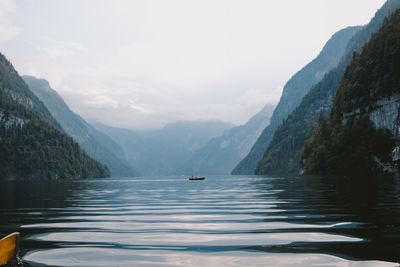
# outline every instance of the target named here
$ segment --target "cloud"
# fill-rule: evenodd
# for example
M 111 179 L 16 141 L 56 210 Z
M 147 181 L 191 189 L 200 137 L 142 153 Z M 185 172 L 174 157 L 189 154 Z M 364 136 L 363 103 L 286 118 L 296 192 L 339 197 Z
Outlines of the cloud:
M 0 0 L 0 44 L 10 40 L 16 36 L 20 31 L 20 29 L 11 25 L 10 20 L 10 16 L 12 16 L 16 11 L 16 2 L 13 0 Z
M 366 23 L 384 1 L 346 0 L 327 1 L 313 0 L 298 1 L 228 0 L 159 0 L 137 1 L 118 0 L 52 1 L 20 1 L 0 0 L 0 44 L 2 50 L 21 74 L 30 74 L 47 79 L 73 110 L 85 118 L 99 120 L 110 125 L 135 129 L 160 127 L 169 122 L 176 120 L 220 119 L 238 124 L 243 123 L 260 110 L 266 103 L 278 103 L 284 85 L 289 78 L 317 55 L 324 44 L 334 32 L 345 26 Z M 18 33 L 18 38 L 10 39 Z M 10 41 L 2 44 L 2 39 Z
M 80 55 L 80 54 L 89 52 L 88 51 L 88 49 L 81 44 L 74 42 L 59 41 L 46 39 L 48 40 L 45 40 L 45 44 L 39 45 L 33 45 L 35 46 L 37 50 L 43 53 L 49 57 L 53 59 L 57 59 L 61 57 L 68 57 Z
M 141 106 L 134 102 L 136 101 L 132 100 L 128 100 L 129 104 L 127 106 L 132 109 L 139 112 L 146 114 L 152 114 L 155 113 L 151 110 L 147 108 Z
M 99 95 L 101 96 L 97 96 L 87 101 L 86 102 L 89 108 L 104 109 L 115 109 L 119 107 L 119 102 L 113 99 L 109 96 L 103 95 Z

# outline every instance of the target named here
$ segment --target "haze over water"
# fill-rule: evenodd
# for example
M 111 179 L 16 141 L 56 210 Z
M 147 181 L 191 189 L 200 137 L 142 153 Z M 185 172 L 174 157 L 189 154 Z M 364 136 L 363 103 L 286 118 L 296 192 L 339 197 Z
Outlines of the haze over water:
M 290 177 L 258 177 L 212 176 L 203 181 L 189 182 L 186 177 L 158 177 L 60 181 L 0 181 L 0 220 L 1 232 L 21 231 L 21 256 L 25 266 L 40 266 L 44 264 L 52 266 L 366 266 L 398 266 L 400 259 L 400 186 L 395 179 L 388 178 L 378 182 L 353 182 L 349 180 Z

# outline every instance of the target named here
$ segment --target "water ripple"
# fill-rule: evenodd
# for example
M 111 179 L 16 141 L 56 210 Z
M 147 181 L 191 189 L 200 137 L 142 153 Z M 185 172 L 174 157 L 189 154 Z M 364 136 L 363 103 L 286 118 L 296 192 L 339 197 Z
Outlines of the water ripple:
M 86 180 L 58 184 L 50 181 L 46 191 L 29 197 L 29 202 L 19 203 L 20 199 L 10 204 L 14 209 L 2 207 L 1 219 L 15 221 L 8 226 L 18 227 L 23 237 L 21 245 L 26 263 L 30 265 L 42 264 L 60 266 L 327 266 L 396 266 L 398 254 L 385 251 L 388 246 L 399 251 L 399 214 L 391 209 L 398 208 L 398 191 L 393 191 L 392 199 L 387 196 L 381 202 L 364 206 L 360 198 L 351 201 L 351 195 L 344 195 L 347 199 L 339 198 L 338 191 L 331 186 L 310 184 L 297 178 L 245 177 L 214 176 L 196 184 L 180 178 L 142 178 L 102 180 Z M 388 211 L 384 229 L 367 215 L 375 216 L 383 210 Z

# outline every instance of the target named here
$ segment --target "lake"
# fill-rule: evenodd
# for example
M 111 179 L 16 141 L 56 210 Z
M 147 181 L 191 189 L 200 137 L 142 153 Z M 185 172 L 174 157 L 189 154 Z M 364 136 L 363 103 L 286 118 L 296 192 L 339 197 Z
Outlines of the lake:
M 238 266 L 398 266 L 400 259 L 400 178 L 383 178 L 378 182 L 368 179 L 355 180 L 327 178 L 236 176 L 222 176 L 209 176 L 205 181 L 188 181 L 187 177 L 144 177 L 65 181 L 0 181 L 0 232 L 2 236 L 15 231 L 21 232 L 20 254 L 25 266 Z

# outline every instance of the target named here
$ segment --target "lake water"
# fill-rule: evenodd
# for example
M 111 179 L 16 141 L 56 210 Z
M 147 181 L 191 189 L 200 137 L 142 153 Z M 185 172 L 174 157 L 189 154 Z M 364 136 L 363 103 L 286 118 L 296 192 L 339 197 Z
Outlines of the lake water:
M 21 256 L 25 266 L 263 266 L 398 266 L 400 259 L 400 179 L 386 178 L 378 182 L 355 181 L 342 179 L 223 176 L 212 176 L 203 181 L 189 181 L 184 177 L 160 177 L 63 181 L 0 181 L 0 231 L 2 235 L 15 231 L 21 232 Z

